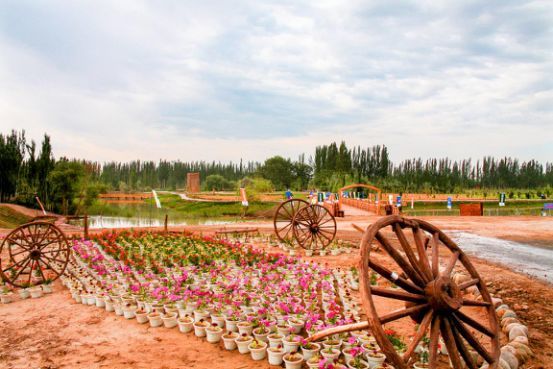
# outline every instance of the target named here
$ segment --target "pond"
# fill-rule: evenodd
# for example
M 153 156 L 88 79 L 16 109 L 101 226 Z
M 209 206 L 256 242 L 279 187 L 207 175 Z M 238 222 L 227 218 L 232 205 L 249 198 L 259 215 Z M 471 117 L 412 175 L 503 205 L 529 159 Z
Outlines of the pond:
M 110 228 L 139 227 L 160 227 L 164 226 L 164 218 L 134 217 L 101 216 L 100 216 L 89 216 L 89 227 L 92 229 Z M 193 218 L 173 219 L 169 218 L 168 223 L 169 226 L 203 225 L 221 225 L 235 223 L 240 221 L 239 219 L 227 218 Z

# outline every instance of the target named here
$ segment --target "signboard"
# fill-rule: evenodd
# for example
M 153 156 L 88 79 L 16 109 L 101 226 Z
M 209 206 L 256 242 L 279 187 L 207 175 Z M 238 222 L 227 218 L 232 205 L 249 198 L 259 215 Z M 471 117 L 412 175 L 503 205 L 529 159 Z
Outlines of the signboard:
M 449 197 L 447 199 L 447 207 L 450 211 L 452 208 L 452 199 L 453 198 Z

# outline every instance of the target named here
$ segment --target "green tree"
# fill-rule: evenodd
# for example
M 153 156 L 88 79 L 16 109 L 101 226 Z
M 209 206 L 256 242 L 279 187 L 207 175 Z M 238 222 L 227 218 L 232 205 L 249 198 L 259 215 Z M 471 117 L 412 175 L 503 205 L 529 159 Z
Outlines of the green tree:
M 263 178 L 267 179 L 273 183 L 277 190 L 282 190 L 290 187 L 294 179 L 293 165 L 289 159 L 286 159 L 280 156 L 275 156 L 266 160 L 262 166 L 259 171 Z
M 205 189 L 209 191 L 212 190 L 220 191 L 225 190 L 229 190 L 233 188 L 234 187 L 233 183 L 229 181 L 224 177 L 220 175 L 216 174 L 212 174 L 214 175 L 209 175 L 205 180 L 204 185 Z
M 85 169 L 83 164 L 75 161 L 70 161 L 63 157 L 61 160 L 57 162 L 54 168 L 50 173 L 49 178 L 48 178 L 52 188 L 52 198 L 55 210 L 66 215 L 75 211 L 76 207 L 74 200 L 81 192 L 82 181 L 85 176 Z

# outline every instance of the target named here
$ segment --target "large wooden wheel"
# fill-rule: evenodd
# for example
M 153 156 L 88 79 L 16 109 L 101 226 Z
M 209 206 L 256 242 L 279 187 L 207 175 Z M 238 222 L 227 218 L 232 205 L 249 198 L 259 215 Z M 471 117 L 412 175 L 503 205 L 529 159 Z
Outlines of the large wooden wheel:
M 429 339 L 429 368 L 437 368 L 439 337 L 441 336 L 446 345 L 451 363 L 455 369 L 462 369 L 464 360 L 468 369 L 476 369 L 482 359 L 490 364 L 490 368 L 497 368 L 500 353 L 498 320 L 487 288 L 469 259 L 455 243 L 436 227 L 425 221 L 394 216 L 388 216 L 378 221 L 367 229 L 361 242 L 360 274 L 362 307 L 368 318 L 371 330 L 387 359 L 398 369 L 407 369 L 417 360 L 414 353 L 417 346 L 425 336 Z M 405 318 L 420 324 L 413 339 L 404 353 L 398 354 L 384 332 L 384 326 Z M 376 240 L 392 260 L 370 257 L 371 245 Z M 370 273 L 376 273 L 387 280 L 389 287 L 370 285 Z M 386 306 L 395 305 L 399 309 L 389 312 L 383 312 L 374 299 L 388 299 Z M 458 285 L 452 278 L 453 271 L 466 273 L 471 277 Z M 478 289 L 482 299 L 477 299 L 466 291 L 473 286 Z
M 63 274 L 69 260 L 70 252 L 70 246 L 63 232 L 52 223 L 40 221 L 23 225 L 10 232 L 3 241 L 0 247 L 0 277 L 6 282 L 17 287 L 27 287 L 32 284 L 40 284 L 48 280 L 53 281 Z
M 302 248 L 312 250 L 318 250 L 323 249 L 327 246 L 334 240 L 336 233 L 336 222 L 334 218 L 325 207 L 318 205 L 310 205 L 299 210 L 294 217 L 293 222 L 293 234 L 295 239 Z
M 273 219 L 274 223 L 274 229 L 276 234 L 280 241 L 284 241 L 294 234 L 292 233 L 293 227 L 293 220 L 296 212 L 300 209 L 310 205 L 307 201 L 300 199 L 291 199 L 286 201 L 285 201 L 279 205 L 276 211 Z

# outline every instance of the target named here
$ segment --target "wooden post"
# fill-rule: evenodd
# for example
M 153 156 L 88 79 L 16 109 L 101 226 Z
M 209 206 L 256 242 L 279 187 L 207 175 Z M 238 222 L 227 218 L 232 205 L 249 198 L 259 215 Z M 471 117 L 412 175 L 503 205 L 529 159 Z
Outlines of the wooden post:
M 167 233 L 168 231 L 168 214 L 165 215 L 164 228 L 164 232 Z
M 88 239 L 89 235 L 89 231 L 88 216 L 86 213 L 84 216 L 84 238 L 87 239 Z

